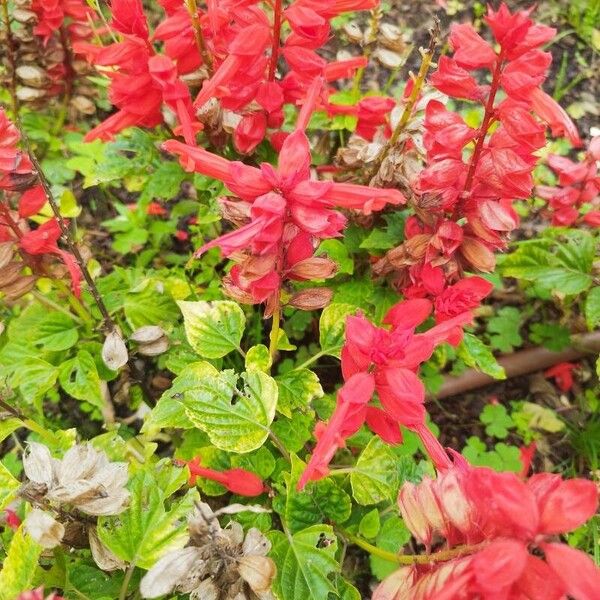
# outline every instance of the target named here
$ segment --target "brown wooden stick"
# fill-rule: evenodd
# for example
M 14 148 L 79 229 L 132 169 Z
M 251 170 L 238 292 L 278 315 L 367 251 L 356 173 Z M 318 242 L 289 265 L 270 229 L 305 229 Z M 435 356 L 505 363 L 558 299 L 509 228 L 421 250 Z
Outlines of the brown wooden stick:
M 542 347 L 536 347 L 502 356 L 498 359 L 498 363 L 504 368 L 508 379 L 542 370 L 562 362 L 578 360 L 589 354 L 600 353 L 600 330 L 585 334 L 573 336 L 571 347 L 559 352 L 554 352 Z M 428 399 L 441 399 L 453 396 L 489 385 L 500 381 L 474 369 L 468 369 L 458 377 L 446 376 L 440 390 Z

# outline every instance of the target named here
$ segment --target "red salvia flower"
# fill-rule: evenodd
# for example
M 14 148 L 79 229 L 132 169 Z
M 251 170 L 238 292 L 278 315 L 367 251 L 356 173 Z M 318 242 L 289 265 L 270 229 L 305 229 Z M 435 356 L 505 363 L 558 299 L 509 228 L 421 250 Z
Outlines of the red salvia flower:
M 427 319 L 432 309 L 431 303 L 423 298 L 402 302 L 392 307 L 383 320 L 389 329 L 376 327 L 361 315 L 348 317 L 346 323 L 346 339 L 341 355 L 345 383 L 339 392 L 334 414 L 327 424 L 318 423 L 315 433 L 318 441 L 305 471 L 299 482 L 300 489 L 310 480 L 319 479 L 327 475 L 327 466 L 338 448 L 343 446 L 346 438 L 353 434 L 365 423 L 387 443 L 399 443 L 402 439 L 399 428 L 400 424 L 416 432 L 432 457 L 442 467 L 450 464 L 446 454 L 425 424 L 425 388 L 416 373 L 420 365 L 431 356 L 436 346 L 445 342 L 458 343 L 462 334 L 462 326 L 472 320 L 471 312 L 466 311 L 423 333 L 415 333 L 415 328 Z M 367 405 L 376 390 L 382 408 Z
M 239 495 L 251 497 L 260 495 L 265 491 L 265 487 L 262 481 L 258 476 L 251 472 L 241 468 L 234 468 L 223 471 L 219 471 L 201 466 L 201 460 L 199 456 L 186 463 L 190 472 L 189 486 L 195 486 L 197 478 L 200 477 L 214 481 L 222 485 L 231 492 Z
M 594 600 L 600 587 L 600 571 L 584 553 L 553 541 L 554 536 L 571 531 L 581 525 L 595 513 L 598 505 L 598 491 L 592 482 L 580 479 L 562 480 L 560 476 L 546 473 L 532 476 L 528 481 L 523 481 L 514 473 L 498 473 L 488 468 L 471 467 L 459 459 L 457 465 L 441 473 L 433 480 L 426 476 L 420 484 L 405 483 L 400 490 L 398 501 L 403 520 L 415 538 L 429 548 L 434 540 L 444 540 L 435 552 L 463 545 L 467 556 L 439 562 L 433 560 L 427 565 L 401 568 L 381 583 L 373 595 L 373 600 L 432 600 L 442 598 L 500 598 L 511 600 L 526 598 L 545 600 L 550 598 L 559 600 L 567 596 L 583 600 Z

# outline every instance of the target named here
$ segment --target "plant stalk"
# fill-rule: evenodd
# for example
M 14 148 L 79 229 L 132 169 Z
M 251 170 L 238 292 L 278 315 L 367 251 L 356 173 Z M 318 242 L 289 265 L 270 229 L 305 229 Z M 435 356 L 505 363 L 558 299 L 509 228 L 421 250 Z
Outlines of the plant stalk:
M 277 347 L 279 339 L 280 329 L 280 325 L 281 309 L 279 303 L 278 305 L 273 313 L 272 319 L 272 323 L 270 335 L 270 339 L 269 352 L 273 361 L 277 352 Z
M 338 533 L 349 541 L 370 553 L 370 554 L 391 562 L 401 565 L 414 565 L 418 564 L 425 565 L 440 562 L 445 562 L 457 558 L 475 553 L 485 547 L 487 543 L 483 543 L 470 546 L 458 546 L 451 549 L 438 551 L 432 554 L 412 555 L 399 554 L 385 550 L 374 545 L 365 540 L 342 529 L 338 528 Z
M 282 0 L 275 0 L 274 10 L 273 31 L 273 35 L 270 61 L 269 65 L 268 78 L 269 82 L 274 80 L 279 56 L 280 41 L 282 22 Z
M 17 89 L 16 70 L 17 66 L 14 52 L 15 48 L 14 39 L 12 35 L 11 22 L 8 6 L 8 0 L 0 0 L 2 11 L 2 19 L 6 28 L 6 50 L 9 66 L 11 71 L 10 78 L 9 91 L 11 98 L 13 118 L 17 119 L 19 114 L 19 101 L 17 95 Z
M 185 3 L 191 19 L 196 43 L 202 57 L 203 62 L 207 68 L 210 77 L 214 71 L 214 65 L 212 57 L 207 48 L 198 14 L 198 10 L 196 0 L 186 0 Z
M 105 326 L 109 332 L 115 330 L 115 324 L 110 315 L 95 283 L 75 242 L 60 212 L 59 207 L 53 194 L 50 185 L 32 148 L 28 138 L 22 127 L 20 127 L 22 138 L 25 144 L 31 162 L 35 169 L 53 213 L 59 225 L 64 240 L 75 259 L 103 318 Z
M 408 124 L 431 65 L 439 33 L 439 25 L 430 31 L 430 42 L 428 48 L 422 54 L 422 61 L 417 75 L 413 82 L 413 87 L 411 93 L 400 118 L 390 138 L 376 160 L 374 165 L 371 170 L 372 175 L 376 175 L 390 152 L 396 145 L 402 133 Z

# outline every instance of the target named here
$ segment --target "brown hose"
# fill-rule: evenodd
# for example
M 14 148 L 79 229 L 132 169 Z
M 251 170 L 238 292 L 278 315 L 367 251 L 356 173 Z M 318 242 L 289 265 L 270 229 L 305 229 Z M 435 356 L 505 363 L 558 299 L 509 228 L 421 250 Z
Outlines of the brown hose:
M 560 352 L 554 352 L 542 347 L 531 348 L 499 357 L 498 362 L 505 370 L 507 379 L 527 374 L 545 369 L 562 362 L 578 360 L 590 353 L 600 353 L 600 330 L 585 334 L 572 336 L 572 346 Z M 446 376 L 440 389 L 433 397 L 441 399 L 453 396 L 500 381 L 474 369 L 468 369 L 458 377 Z

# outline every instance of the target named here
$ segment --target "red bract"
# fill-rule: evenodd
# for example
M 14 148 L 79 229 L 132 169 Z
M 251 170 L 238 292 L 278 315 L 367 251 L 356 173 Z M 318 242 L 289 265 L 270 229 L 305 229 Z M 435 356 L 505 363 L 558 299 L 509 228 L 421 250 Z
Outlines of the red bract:
M 244 496 L 252 497 L 260 495 L 265 491 L 265 487 L 262 481 L 258 476 L 251 472 L 241 468 L 234 468 L 223 471 L 219 471 L 201 466 L 201 460 L 199 456 L 187 462 L 190 473 L 189 485 L 194 486 L 198 477 L 212 480 L 220 484 L 233 493 Z
M 3 108 L 0 108 L 0 190 L 12 191 L 21 189 L 21 185 L 25 184 L 25 189 L 31 184 L 32 170 L 33 168 L 28 156 L 19 149 L 18 145 L 20 141 L 20 133 L 7 116 Z
M 63 250 L 58 247 L 58 241 L 61 236 L 61 230 L 57 220 L 53 218 L 40 226 L 35 230 L 25 233 L 19 240 L 19 246 L 26 252 L 31 255 L 36 255 L 53 254 L 60 258 L 67 268 L 71 277 L 72 289 L 74 294 L 79 298 L 81 291 L 81 272 L 77 263 L 73 255 Z
M 572 372 L 577 366 L 576 364 L 568 362 L 562 362 L 548 369 L 544 373 L 545 378 L 552 378 L 555 380 L 556 384 L 561 391 L 566 392 L 570 391 L 573 386 L 573 377 Z
M 501 598 L 505 600 L 533 599 L 537 600 L 562 599 L 568 595 L 580 600 L 594 600 L 600 587 L 600 572 L 585 554 L 554 541 L 554 536 L 571 531 L 581 525 L 595 513 L 598 503 L 598 491 L 592 482 L 580 479 L 562 480 L 559 475 L 539 474 L 524 482 L 513 473 L 499 473 L 487 468 L 471 467 L 460 461 L 457 465 L 439 474 L 435 480 L 425 477 L 420 484 L 405 483 L 399 494 L 398 503 L 405 523 L 417 540 L 429 548 L 434 542 L 439 545 L 429 564 L 402 568 L 384 581 L 374 593 L 373 600 L 430 600 L 462 598 Z M 459 546 L 464 549 L 456 558 L 443 558 L 443 553 Z
M 590 142 L 588 150 L 581 162 L 574 162 L 564 156 L 550 155 L 547 160 L 547 164 L 558 176 L 558 183 L 560 187 L 540 186 L 535 187 L 537 195 L 547 200 L 552 216 L 552 225 L 563 226 L 570 226 L 580 219 L 580 208 L 585 204 L 590 204 L 593 209 L 600 205 L 600 176 L 598 175 L 597 162 L 600 158 L 600 137 L 596 137 Z M 593 210 L 591 217 L 584 215 L 582 220 L 592 226 L 597 226 Z
M 427 319 L 432 310 L 431 303 L 423 298 L 398 303 L 385 315 L 384 322 L 390 329 L 377 327 L 361 315 L 348 317 L 346 323 L 346 341 L 341 354 L 343 375 L 346 382 L 338 394 L 337 406 L 332 417 L 327 424 L 318 424 L 315 432 L 318 442 L 299 484 L 300 489 L 309 480 L 319 479 L 327 475 L 327 467 L 337 448 L 342 447 L 346 438 L 355 433 L 364 422 L 387 443 L 399 443 L 402 439 L 399 426 L 403 425 L 417 433 L 433 459 L 443 466 L 449 463 L 448 458 L 425 424 L 425 388 L 416 373 L 420 365 L 430 357 L 436 347 L 445 342 L 458 343 L 462 336 L 462 326 L 472 320 L 471 312 L 466 311 L 423 333 L 415 333 L 415 328 Z M 367 406 L 374 392 L 377 394 L 381 407 Z

